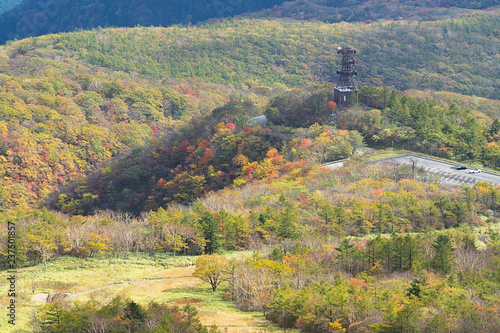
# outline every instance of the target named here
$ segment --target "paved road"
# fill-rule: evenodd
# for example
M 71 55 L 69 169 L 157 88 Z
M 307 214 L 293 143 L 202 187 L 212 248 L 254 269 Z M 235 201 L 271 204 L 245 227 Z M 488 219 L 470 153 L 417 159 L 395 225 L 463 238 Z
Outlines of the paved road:
M 365 164 L 394 163 L 412 165 L 415 161 L 417 169 L 422 168 L 428 173 L 436 175 L 441 183 L 452 184 L 450 185 L 469 184 L 473 184 L 480 181 L 486 181 L 496 186 L 500 184 L 500 174 L 482 171 L 481 173 L 471 174 L 469 173 L 470 169 L 464 170 L 456 170 L 455 167 L 459 165 L 446 162 L 431 158 L 419 156 L 417 155 L 407 154 L 389 158 L 372 161 Z
M 344 160 L 335 161 L 333 162 L 329 162 L 322 165 L 325 167 L 331 169 L 335 169 L 343 166 L 345 161 L 347 161 L 345 158 Z
M 347 159 L 343 159 L 341 160 L 330 162 L 323 164 L 324 167 L 331 169 L 335 169 L 343 166 L 345 161 L 349 160 Z M 356 149 L 356 151 L 360 153 L 371 152 L 375 152 L 378 150 L 374 148 L 364 147 L 361 147 Z

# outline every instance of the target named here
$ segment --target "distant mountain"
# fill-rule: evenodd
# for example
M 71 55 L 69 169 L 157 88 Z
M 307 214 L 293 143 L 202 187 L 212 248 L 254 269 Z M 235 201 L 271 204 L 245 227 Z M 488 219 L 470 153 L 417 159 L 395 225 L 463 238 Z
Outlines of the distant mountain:
M 13 9 L 0 15 L 0 43 L 10 40 L 53 33 L 73 31 L 79 29 L 89 29 L 101 27 L 168 26 L 178 24 L 193 24 L 215 18 L 230 17 L 237 15 L 248 15 L 259 18 L 290 18 L 302 20 L 320 20 L 326 22 L 374 21 L 384 19 L 434 20 L 453 17 L 468 12 L 472 9 L 484 9 L 499 5 L 499 0 L 478 0 L 474 1 L 456 0 L 390 0 L 381 2 L 372 0 L 302 0 L 286 2 L 282 0 L 231 1 L 227 0 L 193 0 L 189 1 L 175 0 L 166 1 L 156 0 L 50 0 L 46 1 L 36 0 L 24 0 L 17 6 L 12 8 L 20 0 L 6 0 L 3 5 L 4 10 Z
M 190 1 L 176 0 L 163 1 L 157 0 L 53 0 L 46 1 L 33 0 L 24 0 L 20 5 L 0 16 L 0 43 L 9 40 L 60 32 L 66 32 L 78 29 L 87 29 L 114 26 L 118 27 L 149 26 L 168 26 L 176 24 L 184 24 L 195 23 L 213 18 L 228 17 L 248 12 L 257 11 L 281 4 L 283 0 L 232 1 L 226 0 L 194 0 Z
M 310 1 L 300 0 L 286 2 L 272 8 L 267 8 L 257 12 L 249 14 L 250 17 L 259 18 L 288 18 L 300 20 L 305 20 L 320 21 L 332 23 L 340 22 L 375 21 L 382 19 L 391 20 L 398 20 L 425 21 L 446 19 L 454 17 L 480 9 L 485 9 L 499 5 L 499 0 L 466 1 L 420 0 L 411 1 L 405 0 L 388 0 L 384 1 L 372 0 L 342 0 L 338 1 L 324 0 L 314 0 Z
M 1 1 L 0 2 L 0 14 L 5 12 L 11 9 L 22 1 L 23 0 L 3 0 Z

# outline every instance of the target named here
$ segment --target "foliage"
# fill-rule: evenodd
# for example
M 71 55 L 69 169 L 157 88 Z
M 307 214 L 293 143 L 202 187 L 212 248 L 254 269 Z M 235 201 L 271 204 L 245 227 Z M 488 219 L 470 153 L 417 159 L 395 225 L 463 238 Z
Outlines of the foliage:
M 495 5 L 494 0 L 468 1 L 461 0 L 447 1 L 389 1 L 382 3 L 371 0 L 357 0 L 331 1 L 321 0 L 284 2 L 280 1 L 239 2 L 230 4 L 223 2 L 206 3 L 201 0 L 188 4 L 178 0 L 165 3 L 149 0 L 145 1 L 139 6 L 130 1 L 99 0 L 93 2 L 86 0 L 73 1 L 69 4 L 54 1 L 44 4 L 33 1 L 23 1 L 20 6 L 13 8 L 20 1 L 10 0 L 1 6 L 0 29 L 5 32 L 0 42 L 15 38 L 20 39 L 30 36 L 38 36 L 43 34 L 113 26 L 117 27 L 152 26 L 168 26 L 176 24 L 190 24 L 215 18 L 229 17 L 238 15 L 270 19 L 281 17 L 302 20 L 322 20 L 330 23 L 363 21 L 368 22 L 387 19 L 435 20 L 470 12 L 465 10 L 449 9 L 451 7 L 486 9 Z
M 439 235 L 435 241 L 432 245 L 435 250 L 435 255 L 433 259 L 433 265 L 437 270 L 443 274 L 449 273 L 451 269 L 451 265 L 453 258 L 452 254 L 453 250 L 450 239 L 445 235 Z
M 117 332 L 168 332 L 174 331 L 190 333 L 201 333 L 209 331 L 207 327 L 203 326 L 198 318 L 198 313 L 195 307 L 189 304 L 182 308 L 151 302 L 146 307 L 131 300 L 125 300 L 117 296 L 106 304 L 98 306 L 95 301 L 64 308 L 58 303 L 47 304 L 39 310 L 37 317 L 38 328 L 40 332 L 81 332 L 98 328 L 102 330 Z
M 201 279 L 206 282 L 210 283 L 213 292 L 217 292 L 216 291 L 218 287 L 225 279 L 226 270 L 228 269 L 229 263 L 228 259 L 224 256 L 216 254 L 209 255 L 203 255 L 198 258 L 196 262 L 196 267 L 193 275 Z
M 366 166 L 352 159 L 336 170 L 326 170 L 319 163 L 355 156 L 364 143 L 382 148 L 404 148 L 464 161 L 479 161 L 497 168 L 500 137 L 497 102 L 449 92 L 498 98 L 497 76 L 498 18 L 495 10 L 432 22 L 389 22 L 328 25 L 318 22 L 261 21 L 244 18 L 211 22 L 195 27 L 100 29 L 15 41 L 0 48 L 0 208 L 3 220 L 16 223 L 16 249 L 19 266 L 44 265 L 47 271 L 56 267 L 53 258 L 67 256 L 87 258 L 85 263 L 133 256 L 200 255 L 194 274 L 208 283 L 242 309 L 259 311 L 284 328 L 295 327 L 307 332 L 390 331 L 499 331 L 498 305 L 500 240 L 496 231 L 480 234 L 472 230 L 496 221 L 500 204 L 499 188 L 481 181 L 470 187 L 443 186 L 418 171 L 415 175 L 406 167 Z M 192 306 L 181 310 L 154 303 L 147 306 L 131 300 L 116 299 L 101 307 L 91 303 L 66 307 L 47 305 L 39 312 L 38 330 L 54 332 L 78 331 L 98 324 L 110 331 L 170 331 L 204 331 Z M 331 101 L 331 85 L 311 85 L 331 80 L 336 66 L 331 60 L 333 47 L 351 43 L 359 50 L 360 104 L 340 109 Z M 215 253 L 251 249 L 254 254 L 242 264 Z M 0 263 L 9 264 L 8 239 L 4 224 L 0 249 Z M 251 118 L 265 112 L 270 122 L 266 127 L 248 124 Z M 46 198 L 59 213 L 43 209 L 28 209 Z M 447 1 L 437 5 L 490 6 L 487 1 L 470 3 Z M 342 2 L 373 13 L 372 2 Z M 392 87 L 442 90 L 436 92 L 398 91 Z M 312 4 L 301 2 L 286 5 L 309 8 Z M 322 6 L 334 8 L 333 2 L 322 2 Z M 93 11 L 99 0 L 86 8 Z
M 21 2 L 21 0 L 5 0 L 0 3 L 0 14 L 1 14 L 11 9 Z
M 478 330 L 494 331 L 500 323 L 497 313 L 498 299 L 494 300 L 485 295 L 474 300 L 464 296 L 467 290 L 477 292 L 488 285 L 488 272 L 491 253 L 486 251 L 476 255 L 481 262 L 480 272 L 472 273 L 469 267 L 462 266 L 454 273 L 464 278 L 458 282 L 453 274 L 442 277 L 424 269 L 422 264 L 430 268 L 434 259 L 430 258 L 426 264 L 421 261 L 424 257 L 415 254 L 415 264 L 412 269 L 398 268 L 397 261 L 403 252 L 408 253 L 408 244 L 414 242 L 413 246 L 423 252 L 433 242 L 441 242 L 442 238 L 459 239 L 460 232 L 450 232 L 436 237 L 428 235 L 395 235 L 368 240 L 362 239 L 343 240 L 338 248 L 332 251 L 331 245 L 320 242 L 323 246 L 316 246 L 303 254 L 295 254 L 273 261 L 265 258 L 240 264 L 236 271 L 236 278 L 232 280 L 230 288 L 239 307 L 246 309 L 263 311 L 268 319 L 285 328 L 295 327 L 305 332 L 322 332 L 332 328 L 339 332 L 362 329 L 369 332 L 414 331 L 425 331 L 433 327 L 439 327 L 454 332 L 460 332 L 464 326 Z M 386 262 L 397 264 L 384 273 L 383 268 Z M 394 275 L 392 269 L 406 271 L 405 275 Z M 463 265 L 463 261 L 457 257 L 450 259 Z M 473 274 L 475 282 L 462 275 Z M 402 247 L 401 240 L 412 240 Z M 464 244 L 459 240 L 454 246 L 460 247 Z M 352 253 L 350 258 L 346 259 L 346 251 Z M 475 317 L 482 317 L 482 321 L 470 319 Z M 467 309 L 466 313 L 456 308 Z M 267 294 L 263 299 L 262 290 Z M 481 307 L 475 302 L 481 302 Z
M 471 11 L 459 8 L 485 9 L 496 5 L 495 1 L 490 0 L 478 1 L 390 1 L 351 0 L 335 1 L 320 0 L 304 1 L 297 0 L 287 2 L 269 9 L 265 9 L 255 13 L 251 13 L 247 16 L 259 18 L 281 18 L 283 19 L 290 18 L 298 20 L 319 20 L 331 23 L 360 21 L 369 22 L 383 19 L 390 20 L 401 20 L 424 21 L 441 19 L 456 15 L 459 13 L 466 13 Z
M 95 1 L 79 0 L 69 3 L 62 3 L 58 1 L 52 1 L 47 4 L 34 1 L 25 1 L 19 6 L 3 14 L 0 18 L 0 27 L 4 33 L 1 39 L 2 43 L 9 39 L 20 38 L 31 36 L 38 36 L 43 34 L 111 26 L 133 27 L 138 25 L 147 26 L 168 26 L 176 24 L 187 24 L 195 23 L 212 18 L 218 18 L 231 16 L 262 9 L 283 2 L 279 1 L 239 2 L 235 4 L 219 3 L 208 3 L 197 0 L 188 4 L 178 0 L 166 2 L 161 2 L 150 0 L 144 1 L 139 7 L 134 1 L 125 1 L 103 0 Z
M 452 101 L 445 103 L 433 99 L 417 98 L 405 93 L 390 92 L 386 87 L 378 88 L 367 86 L 360 89 L 360 100 L 372 107 L 378 107 L 381 111 L 377 109 L 363 110 L 359 108 L 352 108 L 344 113 L 344 127 L 351 130 L 356 129 L 363 135 L 366 142 L 372 145 L 389 146 L 411 150 L 415 150 L 445 158 L 467 161 L 480 161 L 485 165 L 499 167 L 497 155 L 498 145 L 498 137 L 496 133 L 494 117 L 489 117 L 476 111 L 458 105 Z
M 245 185 L 221 190 L 195 202 L 189 210 L 173 205 L 137 216 L 100 211 L 86 217 L 80 216 L 70 217 L 45 210 L 6 212 L 3 218 L 18 224 L 19 258 L 25 257 L 27 262 L 35 263 L 39 260 L 46 263 L 53 257 L 68 254 L 79 257 L 92 257 L 125 256 L 134 252 L 143 252 L 152 255 L 167 251 L 173 254 L 212 254 L 220 251 L 259 248 L 265 244 L 274 244 L 277 240 L 288 242 L 302 239 L 305 234 L 318 232 L 326 237 L 336 237 L 340 235 L 360 236 L 371 233 L 392 233 L 393 246 L 376 238 L 366 243 L 371 250 L 368 260 L 373 265 L 377 260 L 386 272 L 414 269 L 423 265 L 421 249 L 414 238 L 398 236 L 397 232 L 422 231 L 429 229 L 446 229 L 463 226 L 484 226 L 481 216 L 490 216 L 492 221 L 500 206 L 498 189 L 487 183 L 479 182 L 472 188 L 441 187 L 428 179 L 424 182 L 412 178 L 411 172 L 389 172 L 382 168 L 351 166 L 346 169 L 328 171 L 319 166 L 312 166 L 303 161 L 272 164 L 278 155 L 272 150 L 263 161 L 254 165 L 252 172 L 242 174 Z M 428 244 L 426 263 L 444 274 L 450 271 L 453 253 L 445 243 L 437 242 L 435 259 L 430 259 L 432 244 Z M 345 240 L 337 247 L 342 254 L 344 270 L 351 273 L 360 269 L 355 263 L 361 253 Z M 301 249 L 292 246 L 283 248 L 275 254 L 275 258 Z M 471 235 L 464 237 L 469 249 L 475 249 Z M 358 179 L 359 174 L 372 178 Z M 2 259 L 6 263 L 7 257 L 5 253 Z M 389 173 L 394 179 L 386 178 Z
M 288 148 L 281 155 L 287 160 L 321 162 L 349 157 L 361 141 L 355 132 L 325 131 L 324 136 L 300 131 L 296 142 L 279 142 L 289 134 L 244 129 L 248 119 L 261 113 L 260 109 L 270 97 L 277 94 L 265 108 L 274 122 L 295 126 L 309 126 L 318 121 L 326 125 L 334 108 L 328 105 L 330 87 L 285 91 L 284 85 L 295 86 L 331 80 L 337 66 L 332 63 L 331 46 L 346 42 L 343 31 L 348 31 L 357 42 L 361 83 L 384 83 L 402 88 L 417 87 L 459 91 L 463 93 L 495 97 L 494 76 L 489 69 L 495 66 L 495 60 L 481 50 L 489 50 L 495 55 L 496 17 L 484 14 L 419 24 L 379 23 L 367 26 L 362 25 L 328 26 L 318 22 L 298 25 L 290 22 L 237 20 L 207 23 L 194 29 L 177 27 L 165 28 L 104 29 L 26 39 L 3 46 L 0 52 L 1 89 L 0 116 L 0 209 L 32 206 L 49 199 L 63 211 L 72 214 L 88 214 L 98 209 L 130 210 L 137 214 L 141 211 L 154 210 L 172 201 L 187 203 L 212 190 L 218 190 L 237 180 L 238 187 L 249 180 L 237 177 L 245 169 L 248 173 L 272 146 L 279 150 L 283 143 Z M 436 93 L 438 99 L 448 98 L 476 109 L 469 111 L 437 103 L 419 102 L 399 96 L 401 109 L 396 101 L 388 107 L 391 88 L 360 87 L 364 103 L 384 111 L 379 116 L 375 110 L 361 115 L 353 107 L 346 117 L 335 111 L 335 125 L 343 129 L 357 130 L 369 145 L 404 147 L 446 157 L 480 161 L 493 166 L 497 164 L 497 137 L 490 124 L 491 116 L 474 111 L 490 112 L 494 116 L 497 108 L 494 102 L 476 102 L 471 98 L 449 96 L 443 91 Z M 217 142 L 210 141 L 217 125 L 197 118 L 212 113 L 217 121 L 236 125 L 230 138 L 222 131 Z M 119 166 L 108 166 L 93 175 L 90 184 L 75 184 L 75 180 L 92 172 L 113 158 L 121 161 Z M 186 138 L 197 153 L 179 152 L 190 156 L 172 156 L 173 145 L 180 149 Z M 178 130 L 195 116 L 200 125 L 190 134 L 180 136 Z M 165 162 L 168 168 L 145 170 L 143 161 Z M 433 53 L 423 39 L 444 46 L 448 53 Z M 219 148 L 205 147 L 197 141 L 200 132 L 202 138 Z M 373 72 L 380 64 L 395 64 L 382 72 Z M 392 54 L 386 50 L 397 50 L 399 46 L 415 48 Z M 266 168 L 262 166 L 252 177 L 261 179 Z M 404 57 L 406 53 L 414 54 L 413 62 Z M 460 74 L 448 68 L 462 68 Z M 146 150 L 148 155 L 138 154 L 139 150 Z M 196 171 L 189 167 L 197 162 Z M 151 143 L 150 147 L 133 150 Z M 162 160 L 169 157 L 172 163 Z
M 128 154 L 133 148 L 145 145 L 152 138 L 158 138 L 173 132 L 193 116 L 208 112 L 228 101 L 233 91 L 223 87 L 194 82 L 172 81 L 168 83 L 151 83 L 146 80 L 132 79 L 123 73 L 90 73 L 90 68 L 73 62 L 66 64 L 43 57 L 37 54 L 22 64 L 1 60 L 9 69 L 11 64 L 18 69 L 2 77 L 0 85 L 0 158 L 0 209 L 4 210 L 15 207 L 29 207 L 46 200 L 49 194 L 87 174 L 111 159 Z M 66 206 L 65 212 L 83 214 L 90 212 L 97 198 L 82 187 L 75 185 L 79 197 L 70 199 L 61 196 L 61 204 Z M 255 110 L 242 102 L 248 113 L 238 119 L 252 116 Z M 45 70 L 44 74 L 29 68 L 35 64 Z M 203 96 L 195 92 L 199 89 L 206 91 Z M 256 103 L 262 103 L 261 98 L 254 95 Z
M 284 84 L 291 87 L 328 82 L 337 79 L 338 58 L 333 56 L 335 46 L 352 43 L 358 50 L 357 59 L 358 82 L 378 86 L 385 84 L 400 89 L 429 89 L 454 92 L 490 98 L 498 98 L 495 82 L 498 75 L 490 70 L 499 62 L 494 56 L 498 50 L 498 15 L 485 13 L 431 22 L 379 22 L 371 24 L 346 24 L 329 25 L 319 22 L 303 22 L 299 24 L 293 22 L 239 19 L 228 20 L 200 25 L 194 29 L 177 27 L 164 28 L 104 29 L 56 35 L 14 43 L 12 53 L 16 55 L 29 56 L 35 51 L 45 53 L 47 49 L 66 58 L 79 58 L 98 66 L 116 71 L 146 75 L 164 80 L 171 78 L 199 78 L 203 80 L 238 87 L 249 87 L 257 92 L 263 92 L 263 87 L 274 87 Z

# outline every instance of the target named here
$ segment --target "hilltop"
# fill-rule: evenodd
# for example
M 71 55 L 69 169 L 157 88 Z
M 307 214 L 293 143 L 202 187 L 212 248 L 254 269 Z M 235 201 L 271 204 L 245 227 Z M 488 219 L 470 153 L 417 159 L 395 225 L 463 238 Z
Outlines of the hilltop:
M 236 87 L 269 86 L 280 84 L 290 87 L 329 82 L 336 79 L 337 59 L 335 50 L 338 45 L 348 44 L 355 45 L 357 50 L 358 83 L 380 86 L 384 84 L 404 90 L 412 88 L 423 90 L 427 89 L 453 91 L 463 94 L 498 99 L 500 95 L 498 87 L 499 73 L 491 70 L 498 65 L 500 31 L 496 28 L 500 25 L 498 10 L 487 13 L 434 22 L 381 22 L 369 24 L 350 24 L 344 23 L 332 25 L 319 22 L 290 22 L 240 19 L 212 23 L 193 28 L 172 27 L 168 28 L 102 29 L 50 36 L 37 40 L 29 39 L 17 45 L 16 53 L 24 53 L 41 48 L 66 58 L 76 57 L 90 64 L 118 71 L 135 72 L 162 79 L 196 77 L 205 81 L 218 83 Z

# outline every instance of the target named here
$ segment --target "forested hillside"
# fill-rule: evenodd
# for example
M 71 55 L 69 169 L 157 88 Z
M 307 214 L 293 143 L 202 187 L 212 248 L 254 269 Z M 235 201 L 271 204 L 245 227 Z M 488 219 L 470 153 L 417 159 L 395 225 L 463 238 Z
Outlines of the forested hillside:
M 241 121 L 241 115 L 250 114 L 253 107 L 250 102 L 233 101 L 215 110 L 205 119 L 190 122 L 178 135 L 169 136 L 167 140 L 154 140 L 145 151 L 135 153 L 97 172 L 82 183 L 52 199 L 52 207 L 71 214 L 86 214 L 105 209 L 128 211 L 137 214 L 167 206 L 170 202 L 188 204 L 212 191 L 216 191 L 233 184 L 237 186 L 260 179 L 275 177 L 284 172 L 279 166 L 274 172 L 272 166 L 283 161 L 300 164 L 302 160 L 311 163 L 321 163 L 350 157 L 364 142 L 380 148 L 394 147 L 413 150 L 445 158 L 471 162 L 478 161 L 499 169 L 500 135 L 499 122 L 482 113 L 461 107 L 453 103 L 446 104 L 433 100 L 417 99 L 385 88 L 363 87 L 360 91 L 360 101 L 373 108 L 354 106 L 336 113 L 337 130 L 328 126 L 331 112 L 336 112 L 330 87 L 306 91 L 294 90 L 283 93 L 272 99 L 264 111 L 272 125 L 263 128 L 250 126 Z M 278 152 L 284 156 L 278 158 Z
M 195 310 L 226 303 L 245 311 L 257 311 L 283 329 L 295 328 L 305 332 L 500 332 L 500 241 L 499 232 L 500 188 L 486 182 L 457 186 L 441 184 L 435 175 L 403 165 L 363 164 L 374 156 L 359 151 L 366 145 L 379 149 L 377 157 L 410 150 L 478 167 L 500 170 L 500 10 L 496 1 L 297 1 L 215 2 L 105 1 L 27 1 L 0 17 L 0 31 L 33 34 L 96 26 L 94 30 L 60 33 L 8 42 L 0 48 L 0 216 L 0 264 L 11 269 L 13 256 L 20 276 L 16 281 L 19 322 L 37 332 L 159 331 L 218 332 L 217 326 L 206 328 Z M 332 100 L 339 62 L 337 46 L 355 46 L 359 98 L 338 107 Z M 29 300 L 36 290 L 87 295 L 90 302 L 59 301 L 42 307 Z M 174 279 L 164 271 L 181 255 L 183 265 L 197 264 Z M 169 27 L 101 28 L 113 25 L 161 25 L 165 22 L 188 24 Z M 189 24 L 202 20 L 255 11 L 251 16 Z M 96 279 L 90 289 L 78 281 L 82 270 Z M 342 167 L 327 170 L 322 163 L 347 158 Z M 211 288 L 199 288 L 185 278 L 207 282 Z M 269 122 L 263 126 L 250 119 L 264 114 Z M 167 303 L 150 302 L 152 293 Z M 270 20 L 265 17 L 302 19 Z M 137 282 L 130 274 L 140 271 Z
M 229 261 L 214 255 L 225 282 L 218 288 L 219 297 L 233 301 L 242 309 L 262 312 L 269 319 L 286 328 L 299 328 L 305 332 L 323 332 L 333 325 L 341 333 L 358 326 L 369 332 L 392 332 L 402 328 L 423 332 L 432 328 L 440 332 L 496 331 L 500 324 L 498 312 L 499 297 L 498 260 L 500 244 L 497 231 L 483 228 L 496 222 L 500 192 L 490 184 L 480 181 L 472 187 L 443 186 L 435 183 L 421 172 L 412 180 L 410 167 L 393 168 L 361 166 L 354 160 L 344 167 L 333 171 L 301 161 L 290 162 L 271 148 L 265 159 L 245 174 L 237 188 L 229 188 L 211 194 L 188 207 L 178 205 L 133 217 L 108 210 L 87 217 L 63 215 L 46 210 L 16 210 L 2 216 L 16 225 L 19 266 L 39 264 L 49 270 L 62 255 L 83 258 L 124 258 L 142 253 L 155 257 L 165 252 L 177 255 L 215 254 L 233 250 L 253 249 L 254 255 L 244 261 Z M 296 148 L 298 154 L 305 152 L 310 144 L 317 145 L 331 134 L 317 125 L 306 133 L 319 135 L 314 144 L 305 142 Z M 58 321 L 40 321 L 47 328 L 76 326 L 83 322 L 67 320 L 69 312 Z M 127 324 L 117 317 L 115 323 Z M 482 234 L 473 230 L 481 226 Z M 5 263 L 8 257 L 4 255 L 0 259 Z M 96 311 L 85 307 L 85 313 Z
M 388 111 L 382 118 L 372 117 L 362 125 L 356 118 L 344 117 L 346 129 L 357 130 L 367 143 L 383 146 L 391 144 L 421 151 L 445 157 L 482 161 L 496 167 L 496 127 L 492 127 L 494 117 L 498 116 L 498 104 L 493 100 L 470 98 L 444 91 L 449 90 L 493 98 L 498 96 L 498 71 L 491 71 L 499 62 L 498 16 L 484 15 L 426 23 L 389 23 L 328 25 L 321 23 L 294 23 L 254 20 L 232 20 L 208 24 L 195 28 L 154 28 L 108 29 L 47 36 L 14 42 L 1 48 L 0 66 L 3 98 L 1 104 L 2 135 L 1 166 L 4 174 L 0 199 L 2 208 L 31 206 L 55 190 L 94 170 L 97 166 L 148 142 L 150 137 L 170 143 L 165 147 L 152 144 L 162 151 L 169 151 L 177 139 L 179 148 L 186 139 L 194 149 L 209 148 L 216 154 L 221 142 L 209 147 L 198 141 L 197 135 L 210 142 L 218 122 L 235 123 L 237 132 L 233 133 L 239 142 L 251 134 L 239 133 L 248 119 L 269 109 L 279 109 L 279 98 L 268 104 L 271 97 L 301 85 L 312 85 L 334 79 L 338 58 L 332 50 L 345 43 L 356 45 L 359 51 L 358 66 L 360 87 L 370 83 L 379 87 L 384 83 L 399 89 L 414 88 L 442 90 L 438 98 L 482 113 L 452 108 L 448 111 L 460 117 L 445 128 L 430 126 L 429 122 L 445 124 L 444 119 L 422 120 L 418 103 L 401 100 L 401 104 L 387 105 L 390 95 L 380 102 L 382 88 L 362 90 L 362 102 L 377 109 L 397 110 L 398 118 Z M 84 194 L 101 195 L 95 208 L 83 208 L 84 213 L 105 207 L 111 208 L 124 207 L 138 213 L 143 210 L 150 195 L 157 206 L 163 206 L 177 194 L 165 187 L 153 194 L 148 182 L 162 178 L 168 182 L 165 171 L 177 167 L 168 161 L 164 170 L 130 169 L 131 174 L 138 173 L 136 192 L 120 196 L 122 204 L 111 203 L 106 196 L 126 190 L 128 185 L 107 193 L 103 189 L 83 191 L 73 200 L 81 200 Z M 214 170 L 204 169 L 208 186 L 196 193 L 189 194 L 190 200 L 210 189 L 219 189 L 231 183 L 243 166 L 231 161 L 243 147 L 231 151 Z M 174 134 L 194 116 L 205 116 L 231 100 L 230 104 L 200 132 L 184 137 Z M 328 114 L 328 93 L 304 108 Z M 282 134 L 272 139 L 264 131 L 252 140 L 262 140 L 279 150 L 284 143 Z M 69 199 L 59 204 L 69 212 L 79 212 L 83 209 Z M 460 138 L 464 130 L 485 132 L 474 134 L 465 146 Z M 305 100 L 292 91 L 290 103 L 300 107 Z M 267 152 L 246 154 L 250 163 L 259 161 Z M 304 91 L 306 97 L 318 90 L 312 86 Z M 220 170 L 222 178 L 209 178 Z M 449 107 L 430 105 L 431 110 Z M 343 152 L 328 158 L 348 156 Z M 187 175 L 201 176 L 191 169 Z M 136 202 L 131 207 L 127 197 Z M 232 115 L 224 118 L 224 111 Z
M 192 117 L 202 115 L 244 93 L 258 105 L 263 105 L 268 98 L 249 90 L 240 91 L 220 85 L 202 82 L 198 80 L 170 80 L 160 83 L 154 80 L 145 80 L 123 72 L 103 71 L 77 62 L 71 59 L 63 60 L 55 53 L 47 49 L 29 54 L 16 54 L 15 50 L 4 47 L 2 51 L 0 82 L 0 108 L 1 148 L 0 167 L 2 174 L 0 202 L 1 211 L 14 206 L 30 207 L 56 189 L 87 174 L 101 164 L 143 145 L 153 136 L 164 136 L 168 133 L 177 131 L 179 127 Z
M 290 18 L 300 20 L 307 20 L 329 22 L 334 23 L 343 21 L 348 22 L 362 21 L 367 22 L 375 21 L 383 19 L 388 20 L 400 20 L 423 21 L 450 18 L 461 14 L 475 12 L 471 9 L 484 9 L 499 5 L 498 0 L 472 1 L 415 1 L 393 0 L 388 1 L 356 0 L 339 1 L 317 0 L 298 0 L 282 3 L 284 4 L 253 13 L 249 13 L 249 17 L 264 18 Z
M 0 14 L 4 13 L 4 12 L 8 11 L 21 2 L 23 0 L 4 0 L 0 2 Z
M 20 5 L 0 16 L 0 44 L 15 38 L 19 39 L 31 36 L 103 27 L 166 26 L 177 24 L 193 24 L 215 18 L 231 17 L 235 15 L 248 15 L 265 19 L 279 17 L 334 22 L 375 21 L 381 19 L 396 20 L 400 19 L 423 20 L 431 20 L 453 17 L 458 14 L 471 12 L 465 9 L 486 9 L 498 5 L 498 0 L 465 1 L 461 0 L 437 1 L 423 1 L 393 0 L 384 2 L 369 0 L 351 0 L 333 1 L 327 0 L 293 1 L 285 3 L 281 0 L 271 1 L 267 0 L 253 1 L 211 1 L 199 0 L 186 2 L 177 0 L 165 2 L 155 0 L 133 1 L 100 0 L 96 1 L 84 0 L 71 1 L 65 0 L 38 1 L 34 0 L 24 0 Z M 14 1 L 6 1 L 5 9 L 11 8 Z
M 499 98 L 499 72 L 492 69 L 497 67 L 500 60 L 496 56 L 500 51 L 500 20 L 496 11 L 490 15 L 472 16 L 436 22 L 418 23 L 392 22 L 365 24 L 343 24 L 333 25 L 304 22 L 299 23 L 257 20 L 234 20 L 204 25 L 196 28 L 141 28 L 122 30 L 101 30 L 58 35 L 48 42 L 56 46 L 63 57 L 77 56 L 94 65 L 130 72 L 135 71 L 160 78 L 181 77 L 197 77 L 204 80 L 239 87 L 246 85 L 272 86 L 280 83 L 290 87 L 336 80 L 337 58 L 335 47 L 345 44 L 354 45 L 358 51 L 357 55 L 358 83 L 379 86 L 384 84 L 401 89 L 423 89 L 443 90 L 490 98 Z M 28 40 L 18 46 L 19 53 L 35 49 L 40 42 Z
M 234 1 L 216 1 L 198 0 L 188 1 L 174 0 L 166 1 L 150 0 L 138 1 L 130 0 L 126 1 L 110 0 L 54 0 L 46 1 L 24 0 L 20 5 L 0 16 L 0 43 L 10 40 L 53 33 L 101 27 L 133 27 L 138 25 L 147 26 L 165 26 L 195 23 L 213 18 L 222 18 L 259 10 L 281 4 L 284 0 Z

